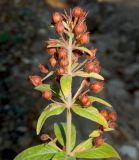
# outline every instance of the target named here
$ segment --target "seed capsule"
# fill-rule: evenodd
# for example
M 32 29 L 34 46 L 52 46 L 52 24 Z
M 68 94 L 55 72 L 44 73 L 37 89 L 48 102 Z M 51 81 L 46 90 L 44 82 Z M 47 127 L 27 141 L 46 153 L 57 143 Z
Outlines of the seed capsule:
M 60 68 L 57 69 L 57 74 L 59 75 L 63 75 L 65 73 L 64 69 L 60 67 Z
M 90 89 L 94 92 L 96 93 L 101 91 L 104 87 L 104 83 L 102 82 L 95 82 L 91 85 Z
M 89 100 L 88 96 L 86 95 L 82 95 L 84 96 L 79 97 L 79 99 L 83 105 L 87 104 Z
M 56 49 L 54 48 L 48 48 L 47 51 L 50 55 L 54 55 L 56 53 Z
M 101 109 L 100 114 L 106 118 L 107 120 L 109 118 L 109 114 L 107 110 L 102 110 Z
M 90 100 L 88 100 L 87 103 L 84 104 L 84 108 L 85 106 L 86 108 L 91 106 L 91 104 L 92 104 Z
M 37 86 L 41 84 L 42 83 L 41 78 L 40 76 L 35 75 L 31 75 L 30 74 L 29 79 L 34 86 Z
M 54 67 L 56 64 L 56 59 L 53 57 L 49 59 L 49 62 L 52 67 Z
M 60 48 L 58 51 L 58 55 L 59 59 L 63 58 L 63 59 L 67 57 L 67 50 L 64 48 Z
M 94 66 L 92 62 L 87 62 L 85 66 L 86 71 L 89 73 L 93 71 L 94 67 Z
M 115 112 L 111 112 L 109 115 L 109 119 L 113 121 L 116 121 L 117 117 L 117 113 Z
M 46 91 L 42 93 L 42 97 L 47 100 L 50 100 L 52 97 L 52 92 L 50 91 Z
M 40 138 L 42 141 L 46 141 L 50 138 L 48 134 L 42 134 L 40 137 Z
M 116 128 L 117 126 L 115 122 L 108 122 L 108 127 L 111 128 Z
M 77 35 L 82 33 L 85 32 L 86 32 L 87 28 L 86 24 L 84 22 L 80 24 L 78 24 L 76 25 L 74 30 Z
M 55 26 L 56 32 L 59 33 L 63 33 L 64 31 L 64 24 L 63 26 L 62 22 L 58 22 Z
M 48 66 L 41 64 L 40 63 L 38 67 L 39 69 L 42 73 L 48 73 L 49 71 Z
M 61 67 L 66 67 L 68 65 L 68 61 L 66 57 L 65 59 L 61 59 L 60 64 Z
M 95 140 L 95 144 L 97 147 L 102 145 L 103 143 L 104 145 L 105 140 L 101 137 L 97 137 Z
M 62 21 L 62 17 L 60 13 L 59 12 L 55 12 L 55 14 L 54 12 L 52 16 L 54 23 L 58 23 L 58 22 Z
M 75 7 L 74 9 L 73 7 L 72 14 L 74 17 L 81 17 L 83 15 L 84 11 L 81 7 Z
M 81 44 L 85 44 L 89 43 L 90 38 L 89 33 L 85 33 L 81 35 L 79 39 Z

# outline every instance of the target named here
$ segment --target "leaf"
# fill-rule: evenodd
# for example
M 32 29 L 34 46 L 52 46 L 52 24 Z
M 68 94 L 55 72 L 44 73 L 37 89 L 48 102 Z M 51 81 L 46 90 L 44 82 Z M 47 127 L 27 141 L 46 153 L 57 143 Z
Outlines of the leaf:
M 82 142 L 77 146 L 76 147 L 71 154 L 75 155 L 74 154 L 74 153 L 79 152 L 81 152 L 89 149 L 92 148 L 93 144 L 92 146 L 92 138 L 90 138 Z
M 55 123 L 54 126 L 54 130 L 56 137 L 61 145 L 64 146 L 66 146 L 66 132 L 67 130 L 66 123 Z M 72 123 L 71 134 L 71 149 L 75 146 L 76 140 L 76 130 L 74 125 Z
M 76 47 L 76 49 L 80 50 L 89 54 L 90 55 L 92 55 L 92 52 L 88 49 L 85 47 Z
M 55 155 L 52 159 L 53 160 L 76 160 L 76 158 L 67 156 L 66 153 L 63 152 L 59 152 L 56 154 Z
M 88 136 L 94 138 L 96 137 L 99 137 L 101 132 L 99 131 L 101 130 L 95 130 Z
M 88 77 L 97 79 L 102 80 L 104 80 L 104 78 L 100 75 L 97 73 L 93 72 L 89 73 L 81 71 L 79 71 L 74 74 L 75 76 L 84 77 Z
M 48 91 L 52 90 L 51 89 L 49 84 L 40 84 L 39 86 L 35 87 L 35 91 L 36 90 L 43 92 L 47 90 Z
M 44 80 L 48 78 L 54 74 L 54 71 L 52 71 L 48 73 L 42 80 Z
M 120 159 L 120 157 L 116 150 L 110 145 L 106 143 L 105 143 L 99 147 L 95 147 L 91 149 L 81 152 L 74 153 L 76 154 L 74 155 L 78 158 L 88 158 L 92 159 L 92 158 L 96 159 L 105 158 L 116 158 Z
M 108 128 L 108 124 L 106 120 L 99 112 L 96 108 L 92 107 L 87 108 L 83 108 L 80 106 L 74 106 L 72 107 L 73 113 L 74 111 L 77 115 L 81 115 L 80 116 L 88 119 L 98 123 L 104 126 L 104 127 Z
M 63 44 L 57 44 L 55 45 L 48 45 L 47 48 L 55 48 L 58 47 L 56 48 L 63 47 Z
M 64 75 L 66 76 L 62 76 L 60 80 L 60 83 L 62 91 L 65 97 L 68 97 L 71 90 L 72 80 L 72 76 L 70 75 Z
M 98 102 L 102 104 L 111 108 L 113 106 L 111 104 L 102 99 L 97 97 L 89 96 L 90 101 L 93 102 Z
M 73 63 L 72 66 L 72 70 L 73 70 L 80 64 L 78 63 Z
M 50 160 L 58 151 L 56 148 L 50 145 L 46 144 L 42 144 L 42 145 L 35 146 L 25 150 L 18 155 L 16 156 L 14 160 L 41 160 L 39 159 L 44 160 Z
M 42 127 L 44 123 L 47 118 L 54 115 L 58 115 L 62 113 L 64 111 L 65 107 L 57 104 L 55 103 L 51 103 L 53 104 L 48 105 L 41 114 L 38 120 L 37 125 L 37 136 L 39 134 Z

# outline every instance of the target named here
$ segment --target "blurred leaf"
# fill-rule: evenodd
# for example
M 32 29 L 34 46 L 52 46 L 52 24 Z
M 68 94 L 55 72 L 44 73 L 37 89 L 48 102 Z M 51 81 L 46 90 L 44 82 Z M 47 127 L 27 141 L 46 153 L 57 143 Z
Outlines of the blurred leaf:
M 105 143 L 104 144 L 98 147 L 94 147 L 91 149 L 81 152 L 74 153 L 76 154 L 74 155 L 78 158 L 87 158 L 91 159 L 95 158 L 93 159 L 108 158 L 116 158 L 120 159 L 120 157 L 116 150 L 111 146 L 109 144 Z
M 104 80 L 104 78 L 100 75 L 97 73 L 93 72 L 89 73 L 81 71 L 79 71 L 74 74 L 75 76 L 84 77 L 88 77 L 97 79 L 102 80 Z
M 54 8 L 68 8 L 68 4 L 67 3 L 60 0 L 45 0 L 46 3 L 50 6 Z
M 61 145 L 64 146 L 66 146 L 66 132 L 67 130 L 66 123 L 55 123 L 54 126 L 54 130 L 56 137 Z M 75 146 L 76 140 L 76 130 L 74 125 L 72 123 L 71 134 L 71 149 Z
M 64 75 L 66 76 L 62 76 L 60 80 L 60 83 L 61 89 L 65 97 L 68 97 L 71 90 L 72 82 L 72 76 L 70 75 Z
M 112 105 L 104 100 L 100 98 L 91 96 L 89 96 L 89 98 L 91 101 L 92 102 L 98 102 L 106 106 L 111 107 L 112 107 Z
M 52 90 L 51 89 L 49 84 L 40 84 L 39 86 L 35 87 L 35 91 L 36 90 L 43 92 L 47 90 L 48 91 Z
M 72 108 L 73 112 L 80 116 L 88 119 L 98 123 L 104 126 L 104 127 L 108 128 L 108 124 L 104 117 L 101 115 L 97 109 L 93 107 L 83 108 L 80 106 L 73 106 Z
M 14 160 L 41 160 L 39 159 L 44 160 L 50 160 L 58 151 L 56 148 L 50 145 L 46 144 L 42 144 L 42 145 L 35 146 L 27 149 L 22 152 L 18 155 L 16 156 Z
M 37 136 L 39 134 L 42 127 L 44 123 L 47 118 L 54 115 L 58 115 L 62 113 L 64 111 L 65 107 L 57 104 L 55 103 L 51 103 L 53 104 L 48 105 L 41 114 L 38 120 L 37 125 Z

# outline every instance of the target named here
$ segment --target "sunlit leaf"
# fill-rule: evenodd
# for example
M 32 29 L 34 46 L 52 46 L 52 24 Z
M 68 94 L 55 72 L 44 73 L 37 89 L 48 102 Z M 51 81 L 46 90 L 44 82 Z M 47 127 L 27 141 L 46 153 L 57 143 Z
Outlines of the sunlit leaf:
M 108 124 L 106 120 L 99 112 L 95 107 L 83 108 L 80 106 L 73 106 L 72 108 L 73 112 L 80 116 L 88 119 L 98 123 L 102 125 L 107 128 L 108 128 Z
M 110 145 L 106 143 L 104 143 L 104 144 L 98 147 L 94 147 L 91 149 L 81 152 L 76 152 L 75 155 L 77 158 L 86 158 L 93 159 L 108 158 L 116 158 L 120 159 L 120 157 L 116 150 Z
M 95 130 L 88 136 L 94 138 L 96 137 L 99 137 L 101 133 L 100 130 Z
M 111 107 L 112 107 L 112 105 L 104 100 L 100 98 L 91 96 L 89 96 L 90 101 L 93 102 L 98 102 L 106 106 Z
M 56 137 L 61 145 L 64 146 L 66 146 L 66 130 L 67 132 L 66 128 L 67 130 L 66 123 L 55 123 L 54 126 L 54 130 Z M 74 125 L 72 125 L 71 132 L 71 149 L 75 146 L 76 140 L 76 130 Z
M 65 107 L 57 104 L 55 103 L 51 103 L 53 104 L 48 105 L 41 114 L 38 120 L 37 125 L 37 136 L 39 134 L 42 127 L 44 123 L 47 118 L 54 115 L 58 115 L 62 113 L 64 111 Z
M 100 75 L 97 73 L 93 72 L 89 73 L 81 71 L 79 71 L 75 73 L 74 76 L 84 77 L 87 78 L 88 77 L 97 79 L 102 80 L 104 80 L 104 78 Z
M 67 156 L 66 153 L 62 152 L 58 152 L 52 159 L 53 160 L 76 160 L 76 158 Z
M 88 49 L 85 47 L 76 47 L 76 49 L 77 49 L 84 52 L 89 53 L 87 54 L 92 55 L 92 52 Z
M 46 91 L 50 91 L 51 89 L 49 84 L 40 84 L 39 86 L 35 87 L 35 91 L 36 90 L 43 92 Z
M 62 76 L 60 80 L 60 83 L 62 91 L 66 98 L 67 97 L 68 97 L 71 90 L 72 80 L 72 76 L 70 75 L 64 75 L 66 76 Z
M 16 156 L 14 160 L 50 160 L 58 151 L 56 148 L 50 145 L 46 144 L 42 144 L 42 145 L 35 146 L 27 149 L 22 152 L 18 155 Z
M 54 71 L 49 72 L 42 80 L 43 80 L 43 81 L 48 78 L 54 74 Z

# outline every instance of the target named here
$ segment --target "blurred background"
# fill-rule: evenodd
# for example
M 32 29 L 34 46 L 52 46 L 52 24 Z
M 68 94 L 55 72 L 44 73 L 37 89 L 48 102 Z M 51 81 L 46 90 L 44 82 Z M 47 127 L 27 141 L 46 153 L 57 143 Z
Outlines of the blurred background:
M 102 64 L 102 74 L 104 75 L 106 82 L 106 86 L 104 92 L 99 95 L 109 101 L 114 107 L 118 114 L 118 127 L 116 131 L 108 134 L 109 139 L 108 141 L 119 150 L 123 159 L 130 160 L 139 160 L 139 77 L 139 0 L 67 0 L 0 0 L 0 160 L 13 160 L 16 154 L 29 147 L 41 143 L 40 139 L 35 132 L 36 122 L 41 110 L 45 106 L 45 102 L 40 98 L 40 94 L 33 90 L 33 86 L 29 83 L 28 78 L 29 74 L 38 74 L 39 72 L 37 67 L 39 63 L 47 64 L 47 55 L 44 50 L 44 41 L 49 38 L 54 38 L 55 32 L 49 27 L 51 22 L 51 16 L 54 11 L 61 11 L 65 8 L 66 9 L 71 8 L 77 5 L 82 6 L 85 10 L 89 12 L 87 19 L 88 28 L 91 35 L 90 45 L 97 47 L 98 51 L 97 56 Z M 78 129 L 78 141 L 88 137 L 92 123 L 88 121 L 75 117 L 75 123 Z M 53 128 L 52 121 L 58 121 L 59 117 L 48 119 L 44 132 L 52 134 Z M 65 121 L 64 114 L 61 120 Z

